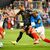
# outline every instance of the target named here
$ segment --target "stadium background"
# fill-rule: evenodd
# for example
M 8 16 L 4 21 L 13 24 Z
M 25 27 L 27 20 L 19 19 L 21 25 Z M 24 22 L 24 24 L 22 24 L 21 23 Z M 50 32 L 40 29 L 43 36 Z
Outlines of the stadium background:
M 46 25 L 46 26 L 50 26 L 50 2 L 49 2 L 50 0 L 0 0 L 0 10 L 2 10 L 2 12 L 0 12 L 1 15 L 3 13 L 3 11 L 7 11 L 9 15 L 9 12 L 12 12 L 13 13 L 12 11 L 14 11 L 15 8 L 15 11 L 18 11 L 18 7 L 19 5 L 23 4 L 25 7 L 26 9 L 29 8 L 31 4 L 33 5 L 33 9 L 36 9 L 39 10 L 41 14 L 43 13 L 43 16 L 42 15 L 43 23 L 44 23 L 44 25 Z M 17 20 L 20 20 L 21 22 L 22 18 L 20 18 L 18 17 L 16 18 L 16 23 L 15 23 L 15 26 L 19 27 L 19 22 L 17 22 Z M 5 24 L 6 22 L 5 22 L 4 25 L 7 25 L 7 24 Z M 10 11 L 12 9 L 12 11 Z M 6 15 L 4 14 L 6 16 Z M 4 27 L 6 27 L 4 26 Z M 9 9 L 10 9 L 10 10 Z M 8 11 L 7 10 L 8 10 Z M 9 11 L 9 12 L 8 11 Z M 16 12 L 15 13 L 16 13 Z

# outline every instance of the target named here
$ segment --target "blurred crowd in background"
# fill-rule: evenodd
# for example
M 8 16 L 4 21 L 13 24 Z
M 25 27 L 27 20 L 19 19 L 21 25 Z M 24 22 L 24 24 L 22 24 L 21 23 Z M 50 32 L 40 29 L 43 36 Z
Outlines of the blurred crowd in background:
M 25 9 L 32 9 L 32 10 L 36 9 L 41 15 L 43 22 L 45 26 L 50 26 L 50 2 L 48 0 L 46 3 L 46 0 L 33 0 L 35 1 L 31 0 L 27 0 L 23 1 L 19 0 L 21 1 L 15 0 L 12 5 L 11 3 L 9 6 L 6 6 L 2 8 L 0 8 L 0 19 L 2 16 L 5 17 L 4 20 L 3 27 L 6 28 L 10 29 L 12 25 L 12 29 L 13 27 L 17 28 L 20 28 L 20 22 L 22 21 L 22 17 L 19 17 L 22 15 L 20 15 L 16 17 L 13 17 L 20 11 L 18 7 L 18 6 L 22 4 L 25 6 Z M 8 27 L 8 26 L 10 22 L 11 25 Z

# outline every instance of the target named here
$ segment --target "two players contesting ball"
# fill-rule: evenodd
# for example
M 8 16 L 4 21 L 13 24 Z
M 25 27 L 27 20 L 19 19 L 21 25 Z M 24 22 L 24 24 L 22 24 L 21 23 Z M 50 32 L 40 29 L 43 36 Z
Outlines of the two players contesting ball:
M 39 40 L 41 38 L 44 42 L 50 43 L 50 40 L 49 39 L 45 38 L 45 30 L 43 24 L 41 16 L 39 15 L 39 13 L 35 10 L 32 12 L 32 14 L 28 13 L 27 16 L 25 16 L 25 13 L 23 13 L 23 12 L 25 12 L 26 10 L 24 10 L 24 6 L 22 5 L 20 8 L 21 9 L 20 12 L 21 13 L 22 17 L 25 17 L 23 19 L 24 22 L 23 23 L 24 23 L 24 26 L 23 25 L 19 35 L 17 39 L 16 39 L 16 41 L 11 41 L 12 42 L 12 44 L 16 44 L 22 38 L 22 34 L 25 32 L 26 32 L 27 35 L 29 35 L 31 38 L 35 39 L 34 44 L 38 44 L 39 43 Z M 29 20 L 29 22 L 27 22 L 27 25 L 25 21 L 28 21 Z M 29 26 L 28 26 L 28 23 L 29 23 Z M 38 32 L 40 35 L 38 35 Z M 19 13 L 17 15 L 19 15 Z M 21 10 L 23 10 L 21 11 Z M 28 12 L 28 10 L 27 11 Z M 26 19 L 28 19 L 26 20 Z M 29 11 L 30 12 L 30 11 Z M 22 13 L 21 12 L 22 12 Z

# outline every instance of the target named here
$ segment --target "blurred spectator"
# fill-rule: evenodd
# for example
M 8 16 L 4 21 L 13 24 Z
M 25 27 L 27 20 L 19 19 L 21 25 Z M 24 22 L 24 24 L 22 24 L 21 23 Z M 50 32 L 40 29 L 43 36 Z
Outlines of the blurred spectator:
M 5 14 L 2 16 L 6 18 L 4 18 L 3 27 L 4 29 L 7 28 L 7 23 L 8 17 L 7 19 L 8 15 L 6 14 Z
M 47 18 L 47 22 L 50 26 L 50 18 Z
M 48 13 L 44 13 L 43 18 L 44 19 L 50 18 L 49 17 Z
M 50 1 L 48 4 L 48 8 L 49 18 L 50 16 Z
M 46 2 L 42 2 L 42 6 L 45 12 L 47 11 L 47 9 Z
M 10 29 L 10 28 L 15 26 L 17 28 L 21 27 L 20 26 L 20 24 L 22 20 L 21 16 L 20 18 L 21 15 L 17 16 L 15 15 L 20 11 L 19 7 L 18 9 L 19 1 L 15 0 L 13 4 L 9 4 L 11 5 L 4 7 L 6 8 L 0 8 L 0 19 L 2 16 L 5 17 L 3 25 L 4 28 L 8 28 L 7 27 Z M 49 19 L 50 13 L 50 2 L 48 2 L 49 4 L 48 5 L 48 9 L 47 8 L 45 0 L 27 0 L 23 1 L 22 2 L 20 1 L 20 2 L 22 5 L 23 3 L 26 9 L 27 11 L 27 9 L 32 11 L 33 10 L 35 9 L 33 8 L 37 9 L 37 10 L 42 17 L 43 21 L 47 22 L 46 21 L 48 22 L 46 23 L 50 23 L 50 17 Z M 47 9 L 48 11 L 48 12 L 47 14 Z M 10 26 L 7 26 L 8 24 Z M 41 3 L 41 1 L 42 1 L 42 2 Z M 25 3 L 24 4 L 24 2 L 25 2 Z M 12 7 L 13 7 L 13 8 L 12 9 Z M 48 14 L 49 13 L 49 16 Z
M 14 18 L 11 18 L 11 23 L 13 29 L 14 26 Z
M 18 7 L 19 6 L 19 2 L 16 0 L 15 0 L 13 4 L 14 7 Z
M 7 21 L 7 28 L 10 29 L 11 29 L 11 18 L 9 17 Z

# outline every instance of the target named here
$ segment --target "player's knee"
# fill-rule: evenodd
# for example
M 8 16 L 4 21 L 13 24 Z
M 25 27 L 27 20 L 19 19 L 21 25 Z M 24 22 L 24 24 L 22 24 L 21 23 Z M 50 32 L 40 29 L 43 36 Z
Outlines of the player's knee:
M 37 33 L 34 29 L 34 32 L 32 29 L 31 33 Z
M 3 32 L 4 37 L 5 36 L 5 32 Z
M 43 35 L 40 36 L 43 41 L 45 39 L 45 35 L 41 34 Z
M 24 29 L 21 29 L 21 32 L 24 32 Z
M 2 39 L 2 36 L 0 34 L 0 39 Z
M 22 38 L 22 35 L 19 37 Z

